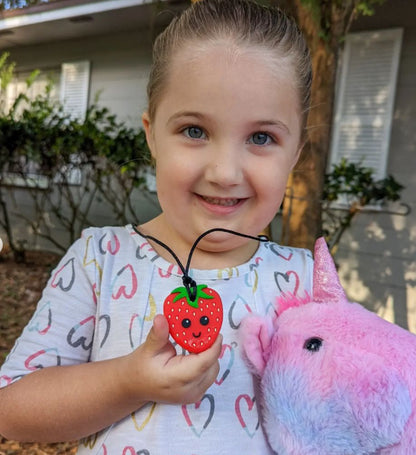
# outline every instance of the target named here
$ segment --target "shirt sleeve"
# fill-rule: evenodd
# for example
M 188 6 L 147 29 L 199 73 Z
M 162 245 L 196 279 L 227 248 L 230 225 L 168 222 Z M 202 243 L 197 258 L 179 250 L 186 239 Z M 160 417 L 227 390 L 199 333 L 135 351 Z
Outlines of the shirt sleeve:
M 100 279 L 99 274 L 100 268 L 95 257 L 93 237 L 93 229 L 86 229 L 82 235 L 69 249 L 52 273 L 39 301 L 35 312 L 0 369 L 0 388 L 5 386 L 32 372 L 45 367 L 83 363 L 90 360 L 94 336 L 96 317 L 96 289 Z

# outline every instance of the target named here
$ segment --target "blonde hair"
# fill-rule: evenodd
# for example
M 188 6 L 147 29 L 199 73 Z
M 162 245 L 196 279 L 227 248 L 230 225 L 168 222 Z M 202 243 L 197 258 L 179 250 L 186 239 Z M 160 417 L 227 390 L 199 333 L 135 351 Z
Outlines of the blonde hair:
M 157 106 L 168 78 L 169 65 L 175 53 L 191 43 L 216 42 L 220 39 L 228 39 L 238 46 L 262 48 L 275 54 L 278 59 L 283 58 L 292 65 L 291 69 L 297 79 L 296 83 L 299 93 L 300 107 L 302 114 L 303 130 L 306 125 L 307 113 L 309 109 L 312 72 L 309 50 L 302 34 L 295 22 L 278 8 L 262 6 L 249 0 L 204 0 L 195 2 L 178 17 L 174 18 L 170 24 L 156 39 L 153 49 L 153 61 L 147 89 L 148 99 L 148 116 L 153 121 Z

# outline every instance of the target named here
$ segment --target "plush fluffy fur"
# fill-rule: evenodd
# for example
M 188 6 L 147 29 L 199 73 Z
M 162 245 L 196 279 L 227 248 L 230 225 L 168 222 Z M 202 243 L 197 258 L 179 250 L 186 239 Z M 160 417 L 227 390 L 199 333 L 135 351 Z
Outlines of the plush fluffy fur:
M 276 318 L 247 317 L 242 326 L 242 342 L 245 359 L 253 372 L 259 379 L 264 428 L 272 448 L 280 455 L 416 455 L 416 336 L 405 330 L 384 320 L 357 304 L 347 302 L 325 243 L 319 239 L 315 251 L 314 296 L 298 300 L 294 295 L 277 303 Z

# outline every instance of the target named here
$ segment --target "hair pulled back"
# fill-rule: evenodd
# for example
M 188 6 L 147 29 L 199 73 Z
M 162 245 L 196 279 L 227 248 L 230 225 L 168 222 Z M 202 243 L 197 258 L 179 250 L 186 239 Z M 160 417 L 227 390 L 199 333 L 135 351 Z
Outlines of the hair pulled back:
M 153 49 L 153 63 L 147 88 L 148 100 L 148 114 L 151 120 L 154 119 L 155 112 L 168 76 L 170 63 L 175 53 L 190 43 L 213 42 L 226 38 L 238 46 L 264 49 L 275 54 L 277 59 L 283 57 L 285 61 L 292 65 L 291 72 L 295 74 L 304 126 L 309 108 L 312 73 L 309 50 L 302 34 L 295 22 L 278 8 L 262 6 L 249 0 L 204 0 L 194 3 L 171 22 L 167 28 L 157 37 Z

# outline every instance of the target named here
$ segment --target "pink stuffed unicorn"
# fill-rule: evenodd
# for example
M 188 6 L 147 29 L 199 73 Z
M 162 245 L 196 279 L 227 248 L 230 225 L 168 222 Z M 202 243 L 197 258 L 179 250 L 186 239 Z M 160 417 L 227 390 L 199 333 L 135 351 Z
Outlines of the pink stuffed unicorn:
M 242 341 L 244 356 L 251 370 L 259 380 L 259 397 L 263 414 L 263 426 L 272 448 L 280 455 L 416 455 L 416 336 L 405 330 L 384 320 L 356 303 L 349 303 L 341 286 L 331 257 L 323 239 L 316 242 L 313 297 L 301 299 L 292 296 L 278 301 L 275 320 L 253 316 L 245 319 L 242 326 Z

